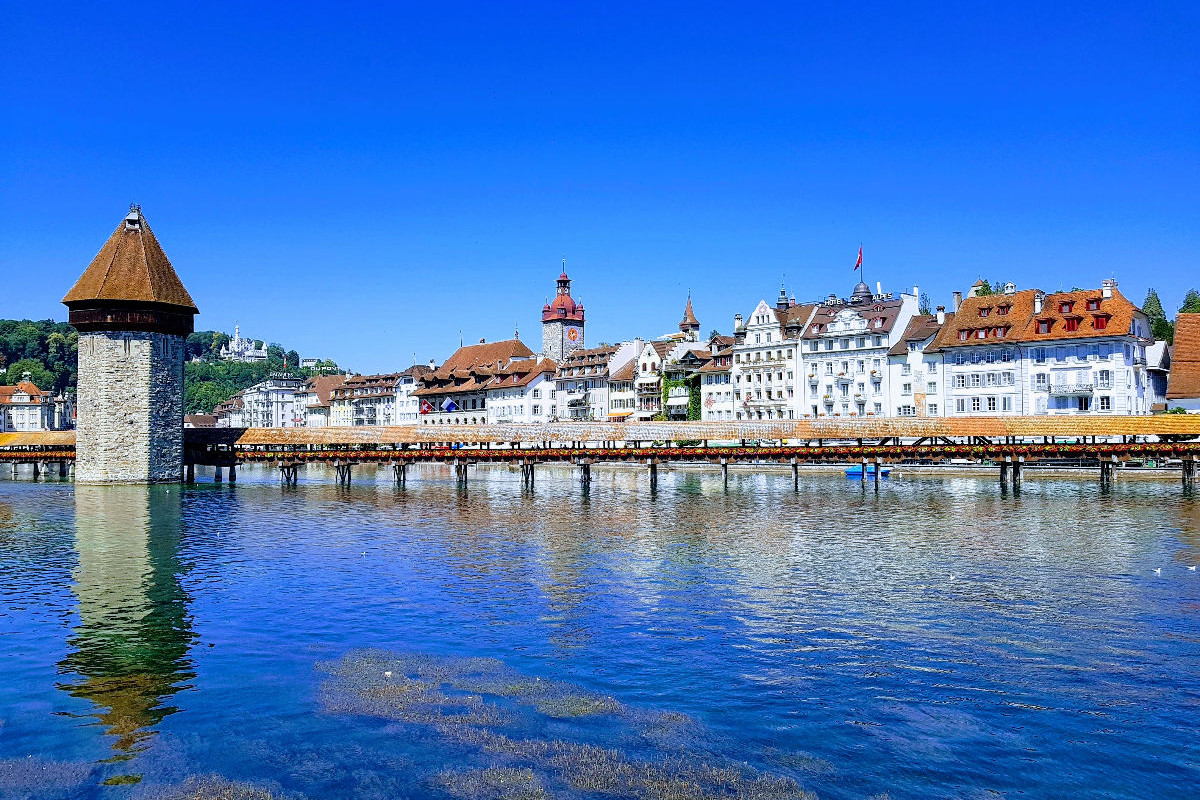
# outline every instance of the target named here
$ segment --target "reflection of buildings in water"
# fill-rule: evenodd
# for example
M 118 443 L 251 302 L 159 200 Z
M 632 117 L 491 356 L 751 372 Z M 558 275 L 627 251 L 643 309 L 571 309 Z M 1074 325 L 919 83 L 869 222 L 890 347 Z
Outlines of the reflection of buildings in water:
M 100 709 L 93 714 L 108 733 L 117 737 L 113 749 L 130 758 L 163 718 L 176 710 L 166 701 L 195 675 L 187 652 L 192 639 L 186 597 L 180 585 L 181 496 L 177 488 L 159 487 L 75 485 L 77 562 L 74 590 L 79 602 L 79 623 L 68 642 L 73 650 L 58 666 L 66 677 L 60 687 L 73 696 L 90 700 Z

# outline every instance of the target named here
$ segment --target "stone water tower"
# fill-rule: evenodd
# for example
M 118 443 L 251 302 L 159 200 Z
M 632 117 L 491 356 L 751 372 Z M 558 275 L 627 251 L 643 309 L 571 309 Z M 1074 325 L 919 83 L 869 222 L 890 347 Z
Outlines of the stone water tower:
M 186 336 L 193 331 L 193 318 L 198 311 L 138 207 L 134 205 L 62 302 L 69 308 L 69 322 L 79 332 L 76 455 L 75 479 L 79 483 L 157 483 L 181 481 L 183 465 L 183 370 Z

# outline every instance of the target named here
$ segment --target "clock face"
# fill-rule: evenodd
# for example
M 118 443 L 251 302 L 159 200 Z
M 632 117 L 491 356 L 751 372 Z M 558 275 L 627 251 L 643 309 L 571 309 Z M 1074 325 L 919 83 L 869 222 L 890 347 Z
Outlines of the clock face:
M 574 327 L 567 328 L 567 338 L 573 342 L 579 339 L 579 329 Z

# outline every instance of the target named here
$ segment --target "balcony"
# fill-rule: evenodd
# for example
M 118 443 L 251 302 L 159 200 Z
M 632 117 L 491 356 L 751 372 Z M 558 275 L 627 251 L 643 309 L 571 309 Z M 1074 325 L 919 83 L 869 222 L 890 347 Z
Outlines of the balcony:
M 1049 388 L 1049 393 L 1054 396 L 1059 396 L 1082 395 L 1090 394 L 1095 390 L 1095 385 L 1091 382 L 1079 382 L 1075 383 L 1059 383 L 1051 384 Z
M 564 396 L 568 407 L 585 405 L 587 402 L 587 392 L 583 391 L 569 391 L 564 393 Z

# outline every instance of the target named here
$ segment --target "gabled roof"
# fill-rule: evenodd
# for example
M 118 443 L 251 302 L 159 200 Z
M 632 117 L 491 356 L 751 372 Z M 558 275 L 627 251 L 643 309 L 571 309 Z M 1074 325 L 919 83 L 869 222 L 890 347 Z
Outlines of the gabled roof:
M 609 376 L 609 382 L 632 381 L 637 374 L 638 362 L 636 358 L 630 360 L 622 367 L 614 373 Z
M 1200 398 L 1200 313 L 1177 314 L 1168 385 L 1166 396 L 1169 400 Z
M 916 315 L 910 321 L 899 341 L 889 349 L 888 355 L 904 355 L 907 351 L 910 342 L 922 342 L 936 336 L 942 326 L 937 321 L 937 317 L 933 315 Z M 953 313 L 945 313 L 945 319 L 948 324 L 953 318 Z
M 97 302 L 130 302 L 151 303 L 172 306 L 198 313 L 195 304 L 179 278 L 139 208 L 135 207 L 120 223 L 88 267 L 63 299 L 62 303 L 86 305 Z
M 1102 289 L 1044 294 L 1040 312 L 1035 312 L 1036 300 L 1041 290 L 1031 289 L 1006 294 L 966 297 L 953 317 L 942 328 L 930 349 L 976 346 L 983 342 L 996 343 L 1071 340 L 1129 335 L 1134 318 L 1142 314 L 1137 307 L 1114 288 L 1109 298 L 1104 298 Z M 1067 330 L 1067 319 L 1075 319 L 1076 330 Z M 1047 322 L 1049 330 L 1045 333 L 1039 332 L 1039 322 Z M 1097 317 L 1105 317 L 1105 328 L 1097 328 Z M 1094 301 L 1096 309 L 1088 309 L 1088 301 Z M 982 339 L 977 335 L 981 330 L 986 333 Z M 1064 304 L 1070 307 L 1068 311 L 1061 311 Z
M 36 404 L 41 403 L 50 398 L 51 392 L 40 390 L 33 382 L 21 380 L 14 386 L 0 386 L 0 403 L 7 404 L 13 404 L 13 395 L 20 393 L 24 393 L 30 396 L 30 400 L 21 402 L 27 402 L 30 404 Z
M 554 374 L 558 370 L 558 366 L 552 359 L 542 359 L 540 364 L 536 358 L 514 360 L 497 372 L 485 386 L 489 389 L 501 389 L 523 387 L 534 381 L 539 375 Z
M 300 391 L 315 395 L 317 401 L 308 403 L 308 408 L 329 407 L 331 392 L 342 384 L 345 379 L 343 375 L 319 375 L 308 379 Z
M 439 379 L 448 379 L 455 370 L 469 371 L 484 365 L 493 367 L 497 364 L 503 364 L 513 359 L 530 357 L 535 354 L 517 338 L 488 343 L 482 343 L 460 347 L 451 357 L 432 373 L 427 373 L 423 378 L 433 377 Z

